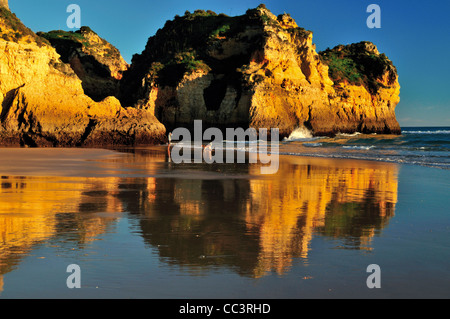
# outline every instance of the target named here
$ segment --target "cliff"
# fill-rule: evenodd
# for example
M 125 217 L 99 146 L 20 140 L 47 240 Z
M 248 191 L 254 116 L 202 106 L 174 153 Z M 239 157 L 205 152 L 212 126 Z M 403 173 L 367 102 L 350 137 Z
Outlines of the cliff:
M 244 16 L 230 17 L 210 11 L 198 10 L 166 22 L 165 26 L 149 39 L 144 51 L 134 56 L 129 70 L 125 72 L 121 81 L 119 98 L 123 105 L 149 110 L 170 130 L 178 126 L 190 127 L 193 120 L 200 119 L 212 126 L 224 127 L 237 126 L 260 128 L 279 128 L 282 136 L 288 135 L 297 127 L 304 126 L 312 130 L 315 135 L 332 135 L 339 132 L 346 133 L 360 132 L 367 133 L 400 133 L 400 128 L 395 118 L 395 107 L 399 101 L 399 86 L 397 72 L 391 61 L 370 42 L 363 42 L 318 53 L 312 41 L 312 32 L 299 27 L 287 13 L 276 17 L 262 5 L 255 9 L 248 10 Z
M 80 30 L 73 32 L 58 30 L 45 33 L 39 32 L 36 34 L 48 40 L 60 55 L 63 62 L 68 63 L 77 75 L 82 80 L 82 84 L 85 94 L 96 101 L 100 101 L 109 96 L 113 96 L 117 95 L 119 81 L 122 77 L 122 73 L 128 69 L 128 65 L 121 55 L 118 49 L 97 34 L 88 27 L 81 27 Z
M 45 146 L 101 146 L 158 143 L 165 140 L 165 128 L 149 111 L 132 108 L 124 108 L 116 98 L 111 96 L 97 103 L 85 94 L 81 81 L 70 65 L 63 62 L 57 52 L 45 38 L 40 37 L 24 26 L 16 16 L 5 8 L 0 8 L 0 102 L 1 106 L 0 123 L 0 145 Z
M 166 128 L 171 130 L 179 126 L 191 127 L 194 119 L 203 119 L 205 126 L 231 127 L 279 128 L 282 136 L 287 136 L 297 127 L 305 126 L 316 135 L 333 135 L 337 133 L 400 133 L 400 128 L 395 118 L 395 108 L 399 101 L 400 88 L 396 69 L 392 62 L 370 42 L 362 42 L 317 52 L 312 41 L 312 33 L 302 28 L 287 14 L 275 16 L 262 5 L 241 16 L 231 17 L 209 11 L 198 10 L 167 22 L 148 42 L 143 52 L 134 56 L 131 67 L 127 65 L 116 48 L 86 26 L 75 32 L 55 31 L 36 34 L 25 26 L 7 8 L 7 1 L 0 6 L 0 125 L 0 145 L 52 146 L 93 146 L 123 144 L 159 143 L 165 141 Z
M 3 7 L 9 9 L 8 0 L 0 0 L 0 7 Z

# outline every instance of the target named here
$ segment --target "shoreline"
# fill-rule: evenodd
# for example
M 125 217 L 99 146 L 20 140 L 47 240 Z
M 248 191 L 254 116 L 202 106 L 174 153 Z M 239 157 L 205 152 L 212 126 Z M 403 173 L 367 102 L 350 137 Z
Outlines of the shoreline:
M 1 176 L 8 176 L 53 177 L 59 176 L 64 177 L 110 177 L 114 176 L 127 177 L 145 176 L 164 177 L 158 173 L 157 168 L 152 168 L 148 172 L 140 170 L 138 167 L 134 168 L 126 162 L 128 156 L 135 156 L 140 157 L 142 162 L 158 165 L 168 164 L 167 149 L 167 145 L 158 145 L 131 147 L 99 148 L 89 147 L 47 148 L 0 147 L 0 165 L 2 169 Z M 339 162 L 346 166 L 351 163 L 354 167 L 380 166 L 393 165 L 432 169 L 436 171 L 449 171 L 447 168 L 408 163 L 400 163 L 383 160 L 378 160 L 359 158 L 335 157 L 327 155 L 304 155 L 284 154 L 280 153 L 278 159 L 279 163 L 309 162 L 320 165 L 332 162 Z M 222 163 L 203 163 L 188 163 L 190 168 L 196 168 L 201 166 L 200 171 L 209 172 L 203 168 L 209 165 L 251 165 L 264 166 L 259 162 L 253 165 L 247 162 L 243 164 L 237 163 L 232 164 Z M 169 163 L 174 166 L 187 164 Z M 263 176 L 263 174 L 253 174 L 254 177 Z M 195 178 L 202 178 L 200 175 Z M 123 165 L 119 162 L 123 161 Z
M 383 159 L 377 160 L 378 159 L 360 158 L 340 157 L 336 156 L 336 157 L 331 156 L 309 155 L 305 154 L 305 155 L 283 154 L 279 154 L 284 156 L 301 157 L 320 158 L 324 159 L 343 160 L 348 160 L 361 161 L 370 162 L 383 163 L 401 165 L 405 165 L 415 167 L 431 168 L 441 170 L 445 170 L 449 172 L 450 168 L 438 166 L 429 165 L 414 163 L 404 163 L 386 160 Z
M 231 146 L 227 144 L 213 143 L 213 149 L 216 145 L 218 151 L 227 152 L 234 148 L 235 152 L 245 152 L 245 156 L 254 159 L 254 155 L 262 159 L 258 154 L 266 155 L 272 159 L 278 156 L 309 157 L 314 158 L 352 160 L 389 163 L 432 168 L 442 170 L 450 170 L 448 147 L 448 136 L 450 128 L 441 126 L 429 127 L 419 126 L 415 127 L 402 127 L 402 135 L 385 135 L 357 133 L 351 134 L 340 134 L 333 138 L 311 135 L 309 131 L 296 130 L 287 138 L 280 140 L 273 152 L 260 149 L 252 149 L 253 143 L 238 143 Z M 87 155 L 92 150 L 101 150 L 125 153 L 135 152 L 135 150 L 153 149 L 166 152 L 169 145 L 166 140 L 159 143 L 131 144 L 86 145 L 70 146 L 31 147 L 15 145 L 1 145 L 0 149 L 6 150 L 33 149 L 41 150 L 57 149 L 82 151 Z M 212 141 L 202 141 L 202 144 L 207 144 Z M 218 159 L 213 151 L 213 160 Z M 201 159 L 205 161 L 205 153 Z
M 64 274 L 66 258 L 95 274 L 97 279 L 85 278 L 87 284 L 102 287 L 91 296 L 89 288 L 73 292 L 60 285 L 49 284 L 47 295 L 91 297 L 121 295 L 154 297 L 162 293 L 177 298 L 188 292 L 192 296 L 230 296 L 243 287 L 251 297 L 263 297 L 276 290 L 275 297 L 354 296 L 372 296 L 374 292 L 365 287 L 367 265 L 375 263 L 383 269 L 383 289 L 375 292 L 384 296 L 443 295 L 448 287 L 442 280 L 448 270 L 445 246 L 448 241 L 447 205 L 448 174 L 418 166 L 354 159 L 340 159 L 285 155 L 279 157 L 279 170 L 276 174 L 261 175 L 260 164 L 174 164 L 167 161 L 165 145 L 122 150 L 90 149 L 0 149 L 0 167 L 4 167 L 1 178 L 2 226 L 10 235 L 2 245 L 6 252 L 3 258 L 17 269 L 0 273 L 4 278 L 3 293 L 5 297 L 23 294 L 22 278 L 38 273 L 30 282 L 31 287 L 42 287 L 42 281 L 54 282 L 54 267 L 60 267 Z M 267 277 L 257 289 L 246 284 Z M 118 283 L 120 290 L 105 288 L 111 280 Z M 69 248 L 83 244 L 83 255 Z M 30 263 L 36 266 L 36 257 L 44 268 L 30 269 Z M 155 268 L 143 269 L 142 264 L 155 264 Z M 412 282 L 408 273 L 421 274 Z M 195 284 L 198 290 L 182 290 Z M 223 275 L 230 276 L 231 280 L 221 281 Z M 17 261 L 11 262 L 9 256 L 18 256 Z M 160 290 L 149 289 L 159 283 Z M 122 272 L 124 259 L 128 270 Z M 277 276 L 275 283 L 269 278 Z M 438 240 L 445 245 L 435 245 Z

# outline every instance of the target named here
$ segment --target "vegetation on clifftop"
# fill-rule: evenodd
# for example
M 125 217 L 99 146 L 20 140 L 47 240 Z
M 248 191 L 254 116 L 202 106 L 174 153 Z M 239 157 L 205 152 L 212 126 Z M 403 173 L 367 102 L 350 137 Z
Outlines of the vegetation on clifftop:
M 391 61 L 387 57 L 384 53 L 379 54 L 374 45 L 369 42 L 361 42 L 345 46 L 340 45 L 332 49 L 328 49 L 319 53 L 324 63 L 328 65 L 330 78 L 336 83 L 346 82 L 350 84 L 365 86 L 372 94 L 376 94 L 379 88 L 385 86 L 381 81 L 383 76 L 386 72 L 390 73 L 389 83 L 395 79 L 397 72 Z
M 34 41 L 40 46 L 45 45 L 45 44 L 49 45 L 48 41 L 36 35 L 32 30 L 27 27 L 18 19 L 16 15 L 4 7 L 0 7 L 0 36 L 3 40 L 8 41 L 15 42 L 24 41 L 30 43 Z
M 285 16 L 276 17 L 270 16 L 264 5 L 260 5 L 256 8 L 247 10 L 244 15 L 231 17 L 222 13 L 218 14 L 210 10 L 196 10 L 192 13 L 187 10 L 183 16 L 177 16 L 172 20 L 166 21 L 164 27 L 158 30 L 154 36 L 150 37 L 145 49 L 142 53 L 133 55 L 132 63 L 135 67 L 126 72 L 122 87 L 124 92 L 128 92 L 129 88 L 133 87 L 132 91 L 141 86 L 143 78 L 148 78 L 149 82 L 161 86 L 176 86 L 184 75 L 190 74 L 196 71 L 203 71 L 229 75 L 229 78 L 237 79 L 236 72 L 250 61 L 250 54 L 264 42 L 265 26 L 281 27 L 282 20 Z M 239 34 L 245 34 L 246 30 L 259 29 L 260 32 L 249 31 L 244 37 L 248 40 L 247 49 L 226 59 L 217 58 L 224 50 L 223 46 L 229 39 L 233 39 Z M 293 37 L 304 37 L 309 36 L 310 32 L 296 26 L 289 29 Z M 127 93 L 122 96 L 124 104 L 132 104 L 136 101 Z M 256 33 L 259 36 L 251 36 Z
M 82 43 L 81 44 L 84 46 L 88 46 L 90 45 L 88 41 L 81 32 L 81 30 L 75 31 L 53 30 L 54 31 L 44 32 L 37 32 L 37 35 L 42 37 L 49 41 L 51 44 L 53 40 L 54 41 L 59 40 L 63 40 Z
M 82 47 L 85 52 L 89 54 L 98 54 L 101 52 L 102 56 L 106 58 L 117 59 L 121 58 L 120 52 L 105 40 L 100 38 L 89 26 L 84 26 L 76 31 L 69 31 L 57 30 L 46 32 L 37 32 L 37 35 L 45 39 L 53 46 L 57 49 L 58 53 L 62 55 L 63 60 L 67 60 L 65 54 L 68 49 L 72 50 L 75 47 Z M 94 36 L 101 40 L 99 41 L 90 41 L 90 36 Z
M 242 65 L 244 61 L 219 60 L 210 56 L 210 51 L 220 51 L 222 42 L 232 38 L 247 27 L 254 25 L 262 25 L 258 16 L 245 15 L 234 17 L 230 17 L 224 14 L 218 14 L 209 10 L 196 10 L 192 13 L 187 10 L 183 16 L 177 16 L 172 20 L 168 20 L 165 24 L 154 36 L 150 37 L 144 52 L 133 56 L 132 65 L 137 66 L 123 75 L 127 78 L 125 86 L 140 86 L 143 77 L 150 76 L 153 82 L 160 86 L 176 86 L 183 76 L 197 71 L 214 72 L 231 72 Z M 127 101 L 131 98 L 125 93 L 125 104 L 131 104 L 135 101 Z
M 96 101 L 100 101 L 109 96 L 115 95 L 118 89 L 118 83 L 123 73 L 129 66 L 122 57 L 119 50 L 102 38 L 87 26 L 83 26 L 78 31 L 68 31 L 58 30 L 46 32 L 39 32 L 36 34 L 48 41 L 56 50 L 60 56 L 62 61 L 69 64 L 73 70 L 82 81 L 83 88 L 86 94 Z

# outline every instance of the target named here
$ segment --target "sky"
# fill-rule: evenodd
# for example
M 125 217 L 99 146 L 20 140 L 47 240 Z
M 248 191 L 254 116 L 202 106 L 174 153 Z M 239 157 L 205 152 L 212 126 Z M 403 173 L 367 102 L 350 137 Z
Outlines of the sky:
M 129 64 L 133 55 L 143 51 L 149 37 L 154 35 L 158 29 L 163 27 L 167 20 L 172 20 L 177 14 L 182 16 L 187 9 L 191 12 L 197 9 L 210 10 L 232 16 L 244 14 L 247 9 L 256 7 L 262 2 L 275 15 L 289 13 L 295 20 L 299 26 L 312 31 L 318 51 L 341 44 L 346 44 L 364 41 L 371 41 L 392 60 L 398 71 L 401 88 L 400 96 L 401 100 L 396 109 L 396 117 L 402 127 L 413 126 L 450 126 L 450 0 L 421 1 L 413 0 L 297 0 L 293 1 L 233 0 L 210 1 L 172 0 L 157 1 L 153 0 L 42 0 L 9 0 L 9 8 L 33 31 L 70 30 L 66 23 L 68 16 L 67 7 L 71 4 L 78 4 L 81 9 L 81 25 L 90 27 L 102 37 L 118 48 Z M 371 4 L 378 4 L 381 10 L 381 28 L 368 28 L 366 22 L 369 15 L 366 8 Z

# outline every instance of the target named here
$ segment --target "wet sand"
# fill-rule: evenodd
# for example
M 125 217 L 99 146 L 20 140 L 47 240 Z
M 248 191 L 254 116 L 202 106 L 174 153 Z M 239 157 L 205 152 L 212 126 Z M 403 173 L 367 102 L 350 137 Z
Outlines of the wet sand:
M 174 164 L 169 160 L 165 146 L 116 151 L 95 149 L 0 149 L 0 298 L 274 298 L 278 299 L 317 298 L 447 298 L 450 294 L 450 223 L 448 194 L 450 174 L 447 170 L 369 161 L 290 156 L 280 156 L 278 173 L 271 175 L 260 175 L 260 164 Z M 66 266 L 77 263 L 82 271 L 82 289 L 68 289 Z M 378 264 L 381 270 L 381 288 L 368 288 L 366 284 L 369 264 Z

